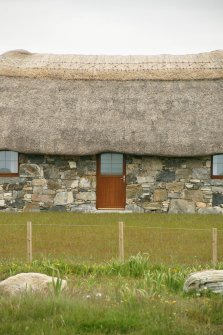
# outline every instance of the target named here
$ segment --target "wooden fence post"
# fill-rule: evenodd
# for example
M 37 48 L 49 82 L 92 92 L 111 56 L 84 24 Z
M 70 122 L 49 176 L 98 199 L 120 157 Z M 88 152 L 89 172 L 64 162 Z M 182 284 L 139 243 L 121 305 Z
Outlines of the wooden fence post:
M 32 263 L 32 223 L 33 222 L 29 221 L 27 223 L 27 258 L 28 262 Z
M 217 228 L 212 228 L 212 263 L 215 267 L 217 263 Z
M 120 262 L 124 262 L 124 226 L 123 222 L 119 222 L 119 260 Z

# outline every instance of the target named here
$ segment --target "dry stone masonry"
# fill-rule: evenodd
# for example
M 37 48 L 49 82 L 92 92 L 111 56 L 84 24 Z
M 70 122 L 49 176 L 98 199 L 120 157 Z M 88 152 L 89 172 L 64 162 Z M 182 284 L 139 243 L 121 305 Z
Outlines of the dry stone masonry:
M 193 213 L 215 214 L 223 213 L 223 179 L 211 179 L 211 157 L 187 158 L 167 158 L 127 155 L 126 160 L 126 210 L 136 212 Z M 0 210 L 11 212 L 33 211 L 84 212 L 96 212 L 96 156 L 55 156 L 20 154 L 19 177 L 0 177 Z

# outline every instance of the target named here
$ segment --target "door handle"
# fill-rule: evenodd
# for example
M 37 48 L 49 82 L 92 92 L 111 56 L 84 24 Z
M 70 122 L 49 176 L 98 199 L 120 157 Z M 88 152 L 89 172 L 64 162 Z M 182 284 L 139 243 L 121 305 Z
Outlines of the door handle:
M 120 179 L 124 180 L 122 181 L 125 182 L 125 178 L 127 177 L 124 176 Z

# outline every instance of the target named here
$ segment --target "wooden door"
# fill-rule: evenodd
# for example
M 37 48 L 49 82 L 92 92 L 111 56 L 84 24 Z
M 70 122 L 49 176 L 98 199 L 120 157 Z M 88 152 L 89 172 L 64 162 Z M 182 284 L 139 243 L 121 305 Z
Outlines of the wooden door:
M 115 153 L 103 153 L 98 156 L 97 163 L 97 186 L 96 195 L 97 193 L 96 201 L 96 205 L 97 209 L 125 209 L 126 196 L 125 169 L 125 159 L 123 154 Z

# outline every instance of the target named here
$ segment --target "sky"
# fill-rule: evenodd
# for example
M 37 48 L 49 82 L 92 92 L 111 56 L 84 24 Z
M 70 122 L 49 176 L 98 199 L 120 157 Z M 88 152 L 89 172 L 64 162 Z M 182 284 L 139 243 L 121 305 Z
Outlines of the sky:
M 65 54 L 105 54 L 128 55 L 181 54 L 195 53 L 223 49 L 223 0 L 0 0 L 0 54 L 9 50 L 24 49 L 31 52 Z

